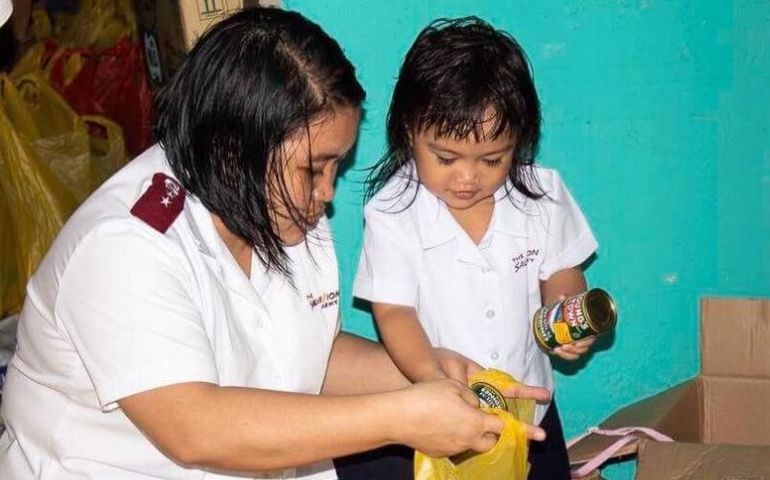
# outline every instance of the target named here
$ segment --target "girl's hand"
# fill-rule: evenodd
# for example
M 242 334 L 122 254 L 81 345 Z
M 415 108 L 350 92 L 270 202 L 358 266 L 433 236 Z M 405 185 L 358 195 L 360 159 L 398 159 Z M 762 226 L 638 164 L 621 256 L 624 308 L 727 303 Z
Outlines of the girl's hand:
M 484 369 L 481 365 L 459 353 L 449 349 L 439 348 L 434 348 L 435 357 L 442 371 L 447 377 L 458 381 L 465 384 L 470 376 Z
M 550 392 L 545 388 L 527 385 L 522 383 L 517 384 L 507 388 L 501 389 L 501 393 L 504 397 L 509 398 L 529 399 L 539 402 L 546 402 L 550 400 L 551 396 Z
M 596 336 L 591 336 L 569 344 L 561 345 L 553 350 L 553 354 L 565 360 L 572 361 L 576 360 L 587 353 L 596 340 Z
M 569 344 L 561 345 L 555 348 L 551 353 L 562 359 L 569 361 L 572 361 L 576 360 L 586 353 L 595 342 L 597 337 L 591 336 Z M 567 297 L 566 295 L 562 294 L 558 296 L 557 302 L 564 301 Z

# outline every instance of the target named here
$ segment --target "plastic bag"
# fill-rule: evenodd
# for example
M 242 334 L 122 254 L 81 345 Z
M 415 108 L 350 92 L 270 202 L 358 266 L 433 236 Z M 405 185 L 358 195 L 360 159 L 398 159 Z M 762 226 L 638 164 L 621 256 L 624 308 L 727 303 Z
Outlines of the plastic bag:
M 90 169 L 90 191 L 94 191 L 109 177 L 126 164 L 128 159 L 122 132 L 120 126 L 110 120 L 97 116 L 84 116 L 83 119 L 86 123 L 89 133 L 91 158 Z
M 12 119 L 21 135 L 25 137 L 50 168 L 79 202 L 85 199 L 90 192 L 90 142 L 85 123 L 51 87 L 44 78 L 37 74 L 31 74 L 18 79 L 15 84 L 23 105 L 22 114 Z M 18 117 L 25 117 L 23 121 Z
M 121 126 L 128 152 L 132 156 L 138 155 L 154 142 L 152 127 L 154 120 L 153 98 L 146 72 L 143 51 L 136 34 L 136 20 L 129 0 L 87 0 L 82 4 L 79 12 L 73 15 L 57 14 L 57 30 L 70 28 L 61 26 L 61 22 L 70 22 L 74 30 L 72 35 L 60 32 L 51 37 L 46 36 L 45 11 L 36 11 L 33 21 L 40 33 L 35 44 L 28 49 L 12 71 L 15 79 L 34 72 L 41 74 L 79 115 L 98 115 L 108 118 Z M 85 37 L 80 38 L 77 33 L 82 31 Z
M 35 111 L 30 109 L 27 101 L 8 76 L 0 76 L 0 195 L 4 196 L 0 204 L 2 223 L 0 227 L 3 246 L 12 246 L 13 250 L 3 250 L 3 269 L 15 260 L 17 275 L 0 276 L 0 291 L 4 292 L 3 314 L 14 313 L 21 305 L 24 286 L 71 212 L 75 209 L 78 202 L 52 171 L 48 163 L 41 158 L 36 142 L 43 140 L 42 133 L 73 121 L 65 118 L 42 118 L 47 114 L 59 114 L 56 108 Z M 63 151 L 68 149 L 63 143 L 56 146 Z
M 0 183 L 0 319 L 20 310 L 23 302 L 24 294 L 19 262 L 17 256 L 18 249 L 14 225 L 12 221 L 10 209 Z M 5 159 L 0 155 L 0 170 Z M 0 137 L 4 136 L 0 132 Z
M 528 449 L 524 425 L 509 413 L 502 410 L 484 408 L 482 409 L 501 417 L 505 423 L 501 436 L 493 449 L 485 453 L 469 456 L 462 461 L 456 464 L 448 458 L 432 458 L 419 452 L 415 453 L 414 474 L 415 480 L 526 480 L 529 468 L 527 461 Z
M 496 408 L 481 408 L 486 412 L 497 415 L 504 421 L 504 427 L 496 445 L 490 451 L 478 454 L 470 452 L 458 456 L 452 459 L 446 458 L 432 458 L 420 452 L 415 452 L 414 467 L 414 480 L 526 480 L 529 471 L 528 456 L 528 444 L 525 423 L 531 423 L 534 415 L 535 402 L 531 400 L 514 399 L 509 402 L 509 409 L 518 414 L 519 418 L 504 410 Z M 480 381 L 488 383 L 500 390 L 517 383 L 511 376 L 498 370 L 491 369 L 476 374 L 469 379 L 469 385 Z
M 127 36 L 133 39 L 137 39 L 137 19 L 130 0 L 81 0 L 78 12 L 73 14 L 67 13 L 59 13 L 54 15 L 54 28 L 53 35 L 60 44 L 70 46 L 96 48 L 108 48 L 113 46 L 121 39 Z
M 146 73 L 141 45 L 136 41 L 125 38 L 109 49 L 65 48 L 54 53 L 48 63 L 43 68 L 48 71 L 51 84 L 67 101 L 75 111 L 82 115 L 99 115 L 109 118 L 122 127 L 128 152 L 133 156 L 139 154 L 153 143 L 154 139 L 152 129 L 154 114 L 152 95 Z

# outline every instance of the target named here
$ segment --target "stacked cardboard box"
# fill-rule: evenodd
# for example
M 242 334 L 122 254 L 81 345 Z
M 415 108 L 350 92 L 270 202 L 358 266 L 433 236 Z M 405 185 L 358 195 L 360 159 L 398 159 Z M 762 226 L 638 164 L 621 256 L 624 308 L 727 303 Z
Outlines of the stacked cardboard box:
M 622 409 L 610 416 L 600 427 L 606 429 L 636 426 L 650 427 L 673 438 L 675 443 L 632 443 L 617 453 L 616 457 L 638 453 L 637 480 L 693 479 L 704 480 L 744 479 L 770 480 L 770 300 L 707 298 L 701 302 L 701 374 L 695 378 Z M 618 439 L 592 434 L 570 448 L 570 460 L 573 465 L 582 464 Z
M 212 25 L 229 15 L 245 7 L 260 5 L 276 7 L 280 6 L 280 0 L 133 0 L 137 12 L 148 71 L 153 88 L 157 90 L 173 73 L 196 40 Z

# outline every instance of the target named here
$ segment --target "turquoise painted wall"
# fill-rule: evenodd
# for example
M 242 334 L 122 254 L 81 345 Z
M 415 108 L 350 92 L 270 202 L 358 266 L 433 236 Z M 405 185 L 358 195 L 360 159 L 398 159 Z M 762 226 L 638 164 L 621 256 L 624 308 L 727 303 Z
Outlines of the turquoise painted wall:
M 342 45 L 351 58 L 369 95 L 355 163 L 339 182 L 333 220 L 342 270 L 344 328 L 372 337 L 372 320 L 366 312 L 353 308 L 350 293 L 362 235 L 361 172 L 383 153 L 384 119 L 400 61 L 419 30 L 435 17 L 475 14 L 516 35 L 530 56 L 543 105 L 544 134 L 539 163 L 559 169 L 589 218 L 601 245 L 598 257 L 587 273 L 591 284 L 608 288 L 619 302 L 621 318 L 616 337 L 603 342 L 587 362 L 559 367 L 558 397 L 568 437 L 596 424 L 616 408 L 675 384 L 698 373 L 698 299 L 707 294 L 770 296 L 770 3 L 762 0 L 571 0 L 509 1 L 479 0 L 283 0 L 287 8 L 296 9 L 322 24 Z M 630 463 L 606 469 L 609 479 L 631 479 L 633 467 Z

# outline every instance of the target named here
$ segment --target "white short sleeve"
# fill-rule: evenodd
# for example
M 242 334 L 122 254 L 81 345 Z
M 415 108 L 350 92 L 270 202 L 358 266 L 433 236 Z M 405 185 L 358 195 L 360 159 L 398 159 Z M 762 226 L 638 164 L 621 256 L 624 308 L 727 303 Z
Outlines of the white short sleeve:
M 546 188 L 547 196 L 545 201 L 549 219 L 546 234 L 546 244 L 544 260 L 540 268 L 539 276 L 540 280 L 546 280 L 555 273 L 561 270 L 578 266 L 588 259 L 598 246 L 595 238 L 582 212 L 557 172 L 552 172 L 550 188 Z
M 416 264 L 419 260 L 416 250 L 421 248 L 416 233 L 405 225 L 406 212 L 393 213 L 378 210 L 375 202 L 370 202 L 365 209 L 365 219 L 364 240 L 354 287 L 354 296 L 373 302 L 416 307 L 418 296 L 418 285 Z
M 134 394 L 167 385 L 194 381 L 217 383 L 218 376 L 211 345 L 204 329 L 197 304 L 193 300 L 194 281 L 181 249 L 168 239 L 142 225 L 125 222 L 101 227 L 99 231 L 93 232 L 79 244 L 63 274 L 56 306 L 56 317 L 73 343 L 93 383 L 101 407 L 105 410 L 114 409 L 116 401 Z
M 13 10 L 12 2 L 9 0 L 0 0 L 0 26 L 2 26 L 8 19 L 11 15 Z

